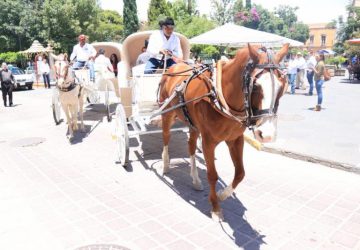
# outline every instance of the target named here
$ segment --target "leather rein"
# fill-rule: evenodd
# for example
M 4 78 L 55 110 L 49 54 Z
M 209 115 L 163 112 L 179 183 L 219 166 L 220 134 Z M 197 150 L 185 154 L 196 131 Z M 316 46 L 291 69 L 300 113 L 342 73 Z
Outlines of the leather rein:
M 162 103 L 159 102 L 160 85 L 159 83 L 158 96 L 158 103 L 161 107 L 153 113 L 150 119 L 174 110 L 178 108 L 182 109 L 185 119 L 192 129 L 196 129 L 194 124 L 191 119 L 190 115 L 186 106 L 187 104 L 204 98 L 209 97 L 216 109 L 222 114 L 229 118 L 246 125 L 251 130 L 259 118 L 270 117 L 276 116 L 277 106 L 275 105 L 276 101 L 275 84 L 274 71 L 277 70 L 281 73 L 281 68 L 279 64 L 274 64 L 272 59 L 267 52 L 268 56 L 268 63 L 264 64 L 256 64 L 249 60 L 243 73 L 244 108 L 240 111 L 232 109 L 225 100 L 222 90 L 222 64 L 225 63 L 219 60 L 217 64 L 216 87 L 215 89 L 212 79 L 203 74 L 208 70 L 212 75 L 214 71 L 212 66 L 208 65 L 203 65 L 179 72 L 171 73 L 166 73 L 163 75 L 174 76 L 190 76 L 181 83 L 176 85 L 175 89 L 171 95 Z M 272 84 L 272 95 L 271 104 L 269 109 L 254 110 L 251 106 L 251 96 L 256 79 L 262 74 L 265 69 L 269 70 Z M 185 100 L 185 95 L 187 87 L 192 80 L 200 76 L 205 76 L 205 82 L 211 83 L 209 85 L 209 92 L 201 96 L 189 100 Z M 178 97 L 179 103 L 165 110 L 167 106 L 175 97 Z M 192 75 L 184 74 L 184 73 L 192 72 Z M 257 70 L 253 76 L 251 76 L 255 70 Z

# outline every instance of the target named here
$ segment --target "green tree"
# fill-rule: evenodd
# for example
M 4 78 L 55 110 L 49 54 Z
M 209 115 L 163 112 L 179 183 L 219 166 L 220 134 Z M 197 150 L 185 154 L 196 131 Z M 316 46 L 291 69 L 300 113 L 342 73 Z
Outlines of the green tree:
M 83 33 L 89 36 L 90 42 L 96 38 L 96 30 L 99 25 L 99 16 L 100 8 L 96 0 L 80 0 L 76 1 L 70 0 L 45 0 L 43 8 L 44 8 L 43 15 L 43 29 L 45 33 L 46 40 L 51 41 L 52 45 L 56 51 L 62 51 L 71 52 L 72 48 L 77 42 L 77 38 L 79 34 Z
M 169 3 L 165 0 L 151 0 L 150 3 L 150 5 L 148 11 L 148 20 L 149 24 L 153 25 L 155 23 L 159 21 L 159 17 L 161 19 L 163 19 L 163 17 L 170 16 L 170 12 L 171 4 Z
M 223 25 L 233 20 L 234 16 L 234 8 L 233 10 L 234 4 L 234 0 L 211 0 L 213 11 L 211 14 L 211 18 L 219 25 Z
M 139 29 L 139 22 L 137 14 L 137 9 L 136 0 L 124 0 L 123 16 L 124 20 L 124 39 L 131 34 L 135 32 Z
M 246 0 L 246 6 L 245 4 L 246 9 L 250 9 L 252 6 L 251 0 Z
M 22 50 L 28 47 L 31 43 L 32 38 L 35 36 L 40 40 L 42 40 L 39 32 L 39 28 L 41 28 L 41 6 L 40 1 L 28 1 L 15 0 L 11 1 L 0 1 L 0 42 L 1 46 L 0 49 L 3 51 L 13 51 Z
M 99 15 L 100 20 L 99 21 L 99 26 L 96 30 L 96 34 L 94 38 L 94 40 L 99 41 L 119 41 L 122 39 L 123 33 L 123 20 L 122 16 L 119 15 L 118 12 L 111 10 L 102 10 Z
M 287 27 L 292 27 L 297 21 L 297 17 L 296 12 L 298 9 L 298 7 L 293 7 L 285 5 L 281 5 L 277 8 L 275 8 L 274 14 L 282 20 Z

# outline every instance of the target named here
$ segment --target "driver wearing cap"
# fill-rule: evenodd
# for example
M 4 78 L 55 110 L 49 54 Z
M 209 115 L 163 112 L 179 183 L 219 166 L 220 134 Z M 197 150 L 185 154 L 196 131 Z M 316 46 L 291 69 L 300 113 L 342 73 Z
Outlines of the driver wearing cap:
M 90 44 L 86 43 L 86 35 L 82 34 L 78 36 L 79 43 L 73 47 L 73 51 L 70 57 L 70 61 L 76 60 L 73 67 L 76 68 L 74 69 L 85 67 L 83 66 L 88 66 L 88 67 L 90 71 L 90 81 L 94 82 L 95 78 L 94 61 L 95 58 L 97 53 L 93 46 Z
M 175 24 L 173 18 L 168 17 L 163 21 L 159 22 L 161 30 L 153 32 L 149 39 L 148 47 L 147 48 L 147 52 L 150 58 L 147 62 L 145 68 L 145 73 L 149 74 L 154 73 L 157 68 L 164 67 L 165 59 L 167 68 L 171 66 L 177 62 L 182 60 L 183 56 L 179 37 L 173 33 Z

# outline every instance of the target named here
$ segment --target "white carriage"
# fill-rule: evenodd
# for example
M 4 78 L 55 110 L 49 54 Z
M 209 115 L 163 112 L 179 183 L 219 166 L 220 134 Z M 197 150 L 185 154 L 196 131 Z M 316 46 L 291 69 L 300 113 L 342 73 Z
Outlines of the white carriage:
M 117 77 L 115 77 L 114 73 L 110 72 L 102 65 L 94 64 L 95 72 L 95 82 L 93 83 L 90 82 L 90 74 L 89 69 L 79 69 L 75 70 L 76 77 L 80 82 L 83 86 L 86 92 L 87 102 L 91 104 L 98 104 L 102 100 L 105 106 L 107 119 L 110 123 L 113 113 L 111 109 L 111 101 L 120 98 L 119 86 Z M 105 56 L 109 58 L 112 54 L 116 55 L 120 62 L 122 57 L 121 53 L 122 49 L 122 45 L 118 43 L 110 42 L 98 42 L 92 44 L 97 52 L 101 49 L 105 49 Z M 56 87 L 53 91 L 52 103 L 53 117 L 56 125 L 60 124 L 62 117 L 62 113 L 61 106 L 59 98 L 59 91 Z
M 162 76 L 162 70 L 155 74 L 144 74 L 145 65 L 136 65 L 136 61 L 138 57 L 142 52 L 145 40 L 148 40 L 153 31 L 146 31 L 133 34 L 126 38 L 122 47 L 122 61 L 119 70 L 119 75 L 121 102 L 117 107 L 115 114 L 114 132 L 113 137 L 117 143 L 117 161 L 125 167 L 129 158 L 129 137 L 137 135 L 152 133 L 158 133 L 162 131 L 158 129 L 153 129 L 149 130 L 147 125 L 150 121 L 150 117 L 155 110 L 159 108 L 157 101 L 157 93 L 160 80 Z M 188 60 L 190 55 L 190 45 L 188 39 L 183 35 L 176 33 L 180 39 L 184 60 Z M 178 129 L 184 130 L 183 127 Z

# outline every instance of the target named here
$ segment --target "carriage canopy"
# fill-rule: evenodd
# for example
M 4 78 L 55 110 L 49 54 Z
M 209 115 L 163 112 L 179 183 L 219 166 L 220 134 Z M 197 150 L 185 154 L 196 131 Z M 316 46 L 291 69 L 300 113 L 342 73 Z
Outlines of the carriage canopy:
M 126 73 L 126 78 L 131 77 L 131 69 L 135 66 L 138 56 L 142 53 L 142 49 L 145 43 L 145 40 L 149 40 L 150 35 L 155 31 L 144 31 L 142 32 L 138 32 L 131 35 L 125 39 L 123 43 L 122 50 L 123 55 L 122 60 L 124 64 L 123 66 Z M 174 33 L 179 37 L 184 58 L 182 59 L 187 60 L 190 56 L 190 44 L 187 38 L 180 33 Z

